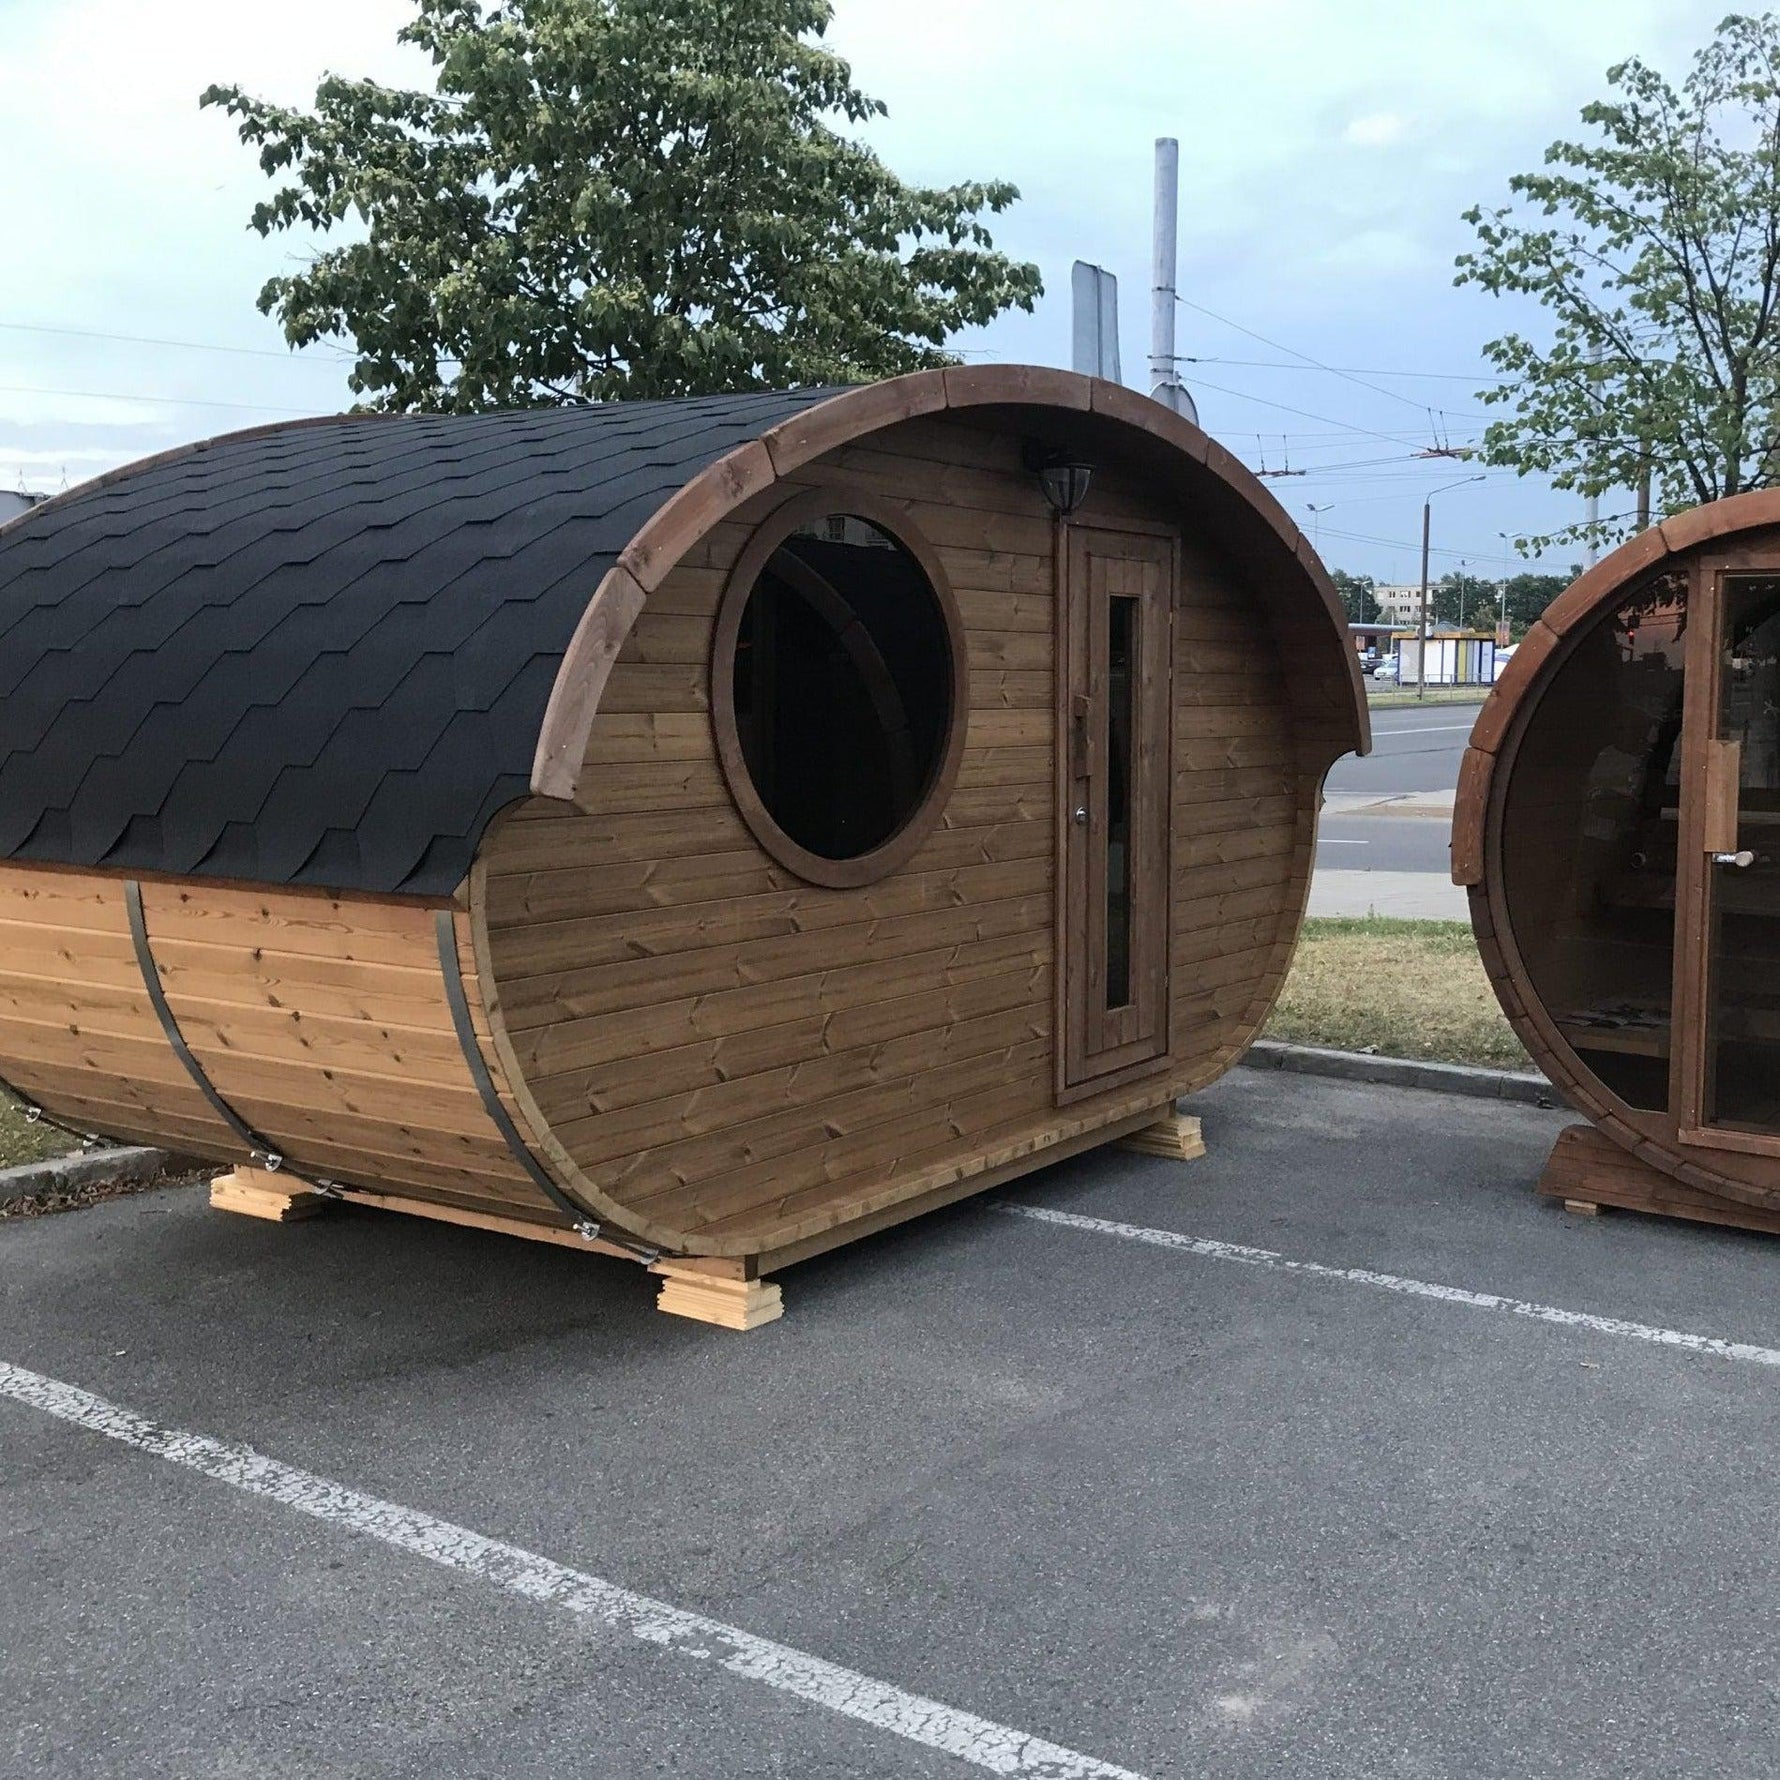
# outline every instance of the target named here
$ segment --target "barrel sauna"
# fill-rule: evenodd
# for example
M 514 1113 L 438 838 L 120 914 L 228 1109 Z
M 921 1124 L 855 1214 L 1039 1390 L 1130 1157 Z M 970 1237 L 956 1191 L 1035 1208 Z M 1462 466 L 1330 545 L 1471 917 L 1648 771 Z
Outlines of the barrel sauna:
M 1580 1210 L 1608 1204 L 1766 1230 L 1780 1230 L 1780 491 L 1760 491 L 1697 508 L 1643 533 L 1581 577 L 1533 628 L 1482 710 L 1464 762 L 1455 814 L 1453 879 L 1467 887 L 1476 934 L 1501 1003 L 1533 1057 L 1590 1122 L 1562 1134 L 1540 1189 Z
M 863 387 L 454 416 L 344 417 L 244 432 L 137 464 L 43 505 L 0 531 L 0 1071 L 18 1094 L 72 1125 L 230 1163 L 215 1203 L 282 1218 L 341 1198 L 638 1257 L 664 1276 L 662 1307 L 745 1326 L 777 1313 L 769 1270 L 1159 1120 L 1244 1051 L 1279 990 L 1305 904 L 1322 778 L 1334 758 L 1367 744 L 1366 712 L 1340 606 L 1313 552 L 1256 480 L 1194 426 L 1123 388 L 1049 370 L 997 367 L 935 371 Z

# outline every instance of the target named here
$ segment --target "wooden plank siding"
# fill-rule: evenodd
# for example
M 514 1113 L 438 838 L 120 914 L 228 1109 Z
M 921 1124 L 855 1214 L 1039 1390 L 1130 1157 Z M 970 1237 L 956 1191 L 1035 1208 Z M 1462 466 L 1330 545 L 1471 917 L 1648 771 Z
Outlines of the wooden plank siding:
M 145 926 L 169 1007 L 189 1048 L 227 1104 L 283 1155 L 292 1174 L 429 1197 L 465 1209 L 562 1222 L 513 1157 L 482 1106 L 453 1028 L 438 961 L 432 908 L 415 903 L 204 883 L 149 881 L 141 885 Z M 246 1163 L 246 1148 L 205 1099 L 168 1043 L 146 993 L 131 939 L 122 878 L 66 869 L 0 866 L 0 1074 L 59 1118 L 106 1135 L 169 1146 L 219 1162 Z M 465 982 L 473 1010 L 479 1002 L 473 966 Z
M 822 1233 L 1011 1165 L 1102 1124 L 1110 1127 L 1216 1076 L 1245 1043 L 1276 990 L 1307 890 L 1314 782 L 1304 771 L 1280 652 L 1262 608 L 1219 559 L 1194 545 L 1189 514 L 1175 629 L 1171 1055 L 1160 1073 L 1058 1108 L 1054 1085 L 1056 782 L 1054 525 L 1014 437 L 939 417 L 914 420 L 809 464 L 708 532 L 653 592 L 613 667 L 588 743 L 579 807 L 534 797 L 496 818 L 471 881 L 470 916 L 490 980 L 491 1049 L 513 1080 L 515 1100 L 631 1229 L 696 1253 L 747 1254 L 817 1242 Z M 711 734 L 708 684 L 710 637 L 730 569 L 757 523 L 794 491 L 853 487 L 899 502 L 939 555 L 961 610 L 972 704 L 960 773 L 937 825 L 902 869 L 861 889 L 829 889 L 803 881 L 760 848 L 728 796 Z M 1094 524 L 1154 529 L 1171 523 L 1168 508 L 1136 479 L 1103 467 L 1081 518 Z

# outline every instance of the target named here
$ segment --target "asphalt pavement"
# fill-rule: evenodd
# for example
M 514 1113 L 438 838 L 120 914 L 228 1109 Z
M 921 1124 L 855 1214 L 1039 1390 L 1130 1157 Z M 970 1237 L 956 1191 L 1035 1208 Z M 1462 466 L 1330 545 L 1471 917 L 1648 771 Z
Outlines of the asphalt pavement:
M 1530 1192 L 1561 1114 L 1240 1069 L 1199 1100 L 1211 1153 L 1193 1164 L 1096 1151 L 1023 1180 L 1005 1200 L 1064 1224 L 971 1202 L 785 1272 L 784 1321 L 738 1336 L 657 1315 L 643 1274 L 624 1263 L 368 1211 L 283 1228 L 215 1214 L 188 1188 L 0 1227 L 0 1690 L 0 1773 L 23 1776 L 905 1776 L 1529 1777 L 1728 1780 L 1774 1774 L 1776 1494 L 1780 1338 L 1771 1240 L 1620 1215 L 1574 1220 Z

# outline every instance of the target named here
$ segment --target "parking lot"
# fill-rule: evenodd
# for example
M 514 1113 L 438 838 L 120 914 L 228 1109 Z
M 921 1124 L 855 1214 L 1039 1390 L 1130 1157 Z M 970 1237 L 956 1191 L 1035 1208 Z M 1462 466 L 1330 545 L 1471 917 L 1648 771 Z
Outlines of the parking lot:
M 1625 1216 L 1573 1219 L 1530 1189 L 1563 1113 L 1240 1070 L 1199 1100 L 1211 1154 L 1187 1165 L 1106 1150 L 785 1273 L 786 1319 L 742 1337 L 656 1315 L 646 1279 L 625 1264 L 365 1211 L 285 1228 L 216 1215 L 188 1188 L 0 1226 L 0 1768 L 12 1775 L 746 1775 L 1729 1776 L 1774 1774 L 1777 1399 L 1780 1359 L 1772 1240 Z

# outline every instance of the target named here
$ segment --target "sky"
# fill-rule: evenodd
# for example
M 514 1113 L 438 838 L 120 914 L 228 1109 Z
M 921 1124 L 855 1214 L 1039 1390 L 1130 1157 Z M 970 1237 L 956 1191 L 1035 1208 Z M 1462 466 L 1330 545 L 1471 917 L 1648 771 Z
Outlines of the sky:
M 874 147 L 910 181 L 1011 178 L 1022 200 L 993 225 L 998 246 L 1041 267 L 1047 290 L 1034 315 L 1012 314 L 955 342 L 973 360 L 1069 364 L 1071 261 L 1100 263 L 1119 278 L 1124 381 L 1146 387 L 1154 138 L 1181 143 L 1177 351 L 1204 425 L 1268 481 L 1331 565 L 1394 582 L 1418 578 L 1422 500 L 1432 495 L 1435 575 L 1460 567 L 1489 578 L 1526 567 L 1510 540 L 1579 518 L 1579 503 L 1533 480 L 1417 454 L 1479 437 L 1485 341 L 1510 329 L 1539 332 L 1538 310 L 1453 286 L 1453 260 L 1471 241 L 1463 210 L 1506 200 L 1509 176 L 1531 168 L 1604 86 L 1607 65 L 1636 53 L 1678 78 L 1726 8 L 1722 0 L 1025 0 L 838 0 L 830 40 L 890 112 L 867 132 Z M 0 487 L 49 491 L 189 439 L 348 405 L 345 349 L 323 345 L 293 355 L 253 301 L 265 278 L 299 263 L 313 243 L 251 233 L 246 218 L 271 186 L 222 113 L 198 109 L 198 92 L 215 80 L 288 104 L 306 104 L 324 71 L 425 86 L 431 65 L 394 41 L 411 8 L 400 0 L 0 0 L 0 216 Z M 1534 565 L 1562 572 L 1577 551 Z

